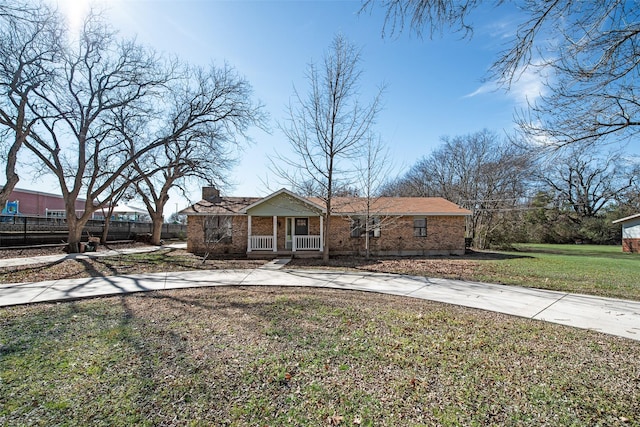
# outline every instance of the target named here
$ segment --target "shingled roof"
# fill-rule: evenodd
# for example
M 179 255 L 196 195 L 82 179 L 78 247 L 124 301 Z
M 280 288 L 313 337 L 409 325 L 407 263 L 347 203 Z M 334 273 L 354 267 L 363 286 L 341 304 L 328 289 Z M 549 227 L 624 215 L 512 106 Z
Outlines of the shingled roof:
M 179 212 L 180 214 L 193 215 L 243 215 L 241 211 L 251 205 L 263 199 L 259 197 L 220 197 L 211 201 L 204 199 L 189 207 Z
M 441 197 L 382 197 L 370 199 L 369 213 L 376 215 L 419 215 L 442 216 L 462 216 L 471 215 L 472 212 L 457 205 Z M 367 198 L 347 197 L 337 197 L 332 199 L 332 210 L 334 214 L 341 215 L 353 215 L 367 211 Z M 309 198 L 316 203 L 321 199 Z
M 464 216 L 469 215 L 473 213 L 443 198 L 437 197 L 383 197 L 371 199 L 370 213 L 376 215 L 418 215 L 441 216 Z M 212 200 L 202 200 L 179 212 L 188 215 L 243 215 L 246 208 L 257 203 L 266 198 L 256 197 L 218 197 Z M 357 215 L 366 211 L 367 198 L 347 197 L 337 197 L 332 199 L 332 210 L 334 215 Z M 322 206 L 324 202 L 318 198 L 305 198 L 314 204 Z

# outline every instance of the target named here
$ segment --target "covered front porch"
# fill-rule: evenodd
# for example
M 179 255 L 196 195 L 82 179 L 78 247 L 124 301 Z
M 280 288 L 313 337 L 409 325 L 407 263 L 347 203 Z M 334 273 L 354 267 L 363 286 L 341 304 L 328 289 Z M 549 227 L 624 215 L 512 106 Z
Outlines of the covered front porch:
M 324 210 L 320 207 L 286 190 L 281 190 L 244 209 L 247 216 L 247 254 L 255 256 L 286 256 L 296 254 L 300 256 L 321 256 L 324 246 L 323 230 Z
M 254 234 L 254 221 L 263 222 L 265 217 L 254 218 L 251 214 L 248 218 L 248 223 L 247 228 L 248 232 L 247 253 L 256 252 L 272 252 L 280 254 L 294 253 L 300 251 L 311 251 L 322 252 L 324 246 L 322 233 L 323 223 L 323 216 L 318 217 L 319 226 L 316 234 L 310 234 L 310 217 L 284 217 L 272 216 L 272 233 L 267 235 L 262 233 Z M 264 229 L 264 225 L 260 228 Z

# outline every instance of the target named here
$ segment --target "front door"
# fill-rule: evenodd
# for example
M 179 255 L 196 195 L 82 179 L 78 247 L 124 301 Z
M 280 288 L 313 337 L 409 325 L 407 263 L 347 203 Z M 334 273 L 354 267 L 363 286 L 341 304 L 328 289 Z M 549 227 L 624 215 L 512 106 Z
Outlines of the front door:
M 286 218 L 286 231 L 285 249 L 292 250 L 293 246 L 292 243 L 295 236 L 304 236 L 308 235 L 309 231 L 308 218 L 290 218 Z

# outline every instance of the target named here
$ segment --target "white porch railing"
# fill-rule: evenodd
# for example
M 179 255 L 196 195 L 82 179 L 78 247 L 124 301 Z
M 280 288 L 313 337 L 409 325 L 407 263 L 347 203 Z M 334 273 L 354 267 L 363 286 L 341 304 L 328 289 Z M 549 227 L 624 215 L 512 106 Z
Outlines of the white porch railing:
M 295 251 L 311 250 L 320 251 L 320 236 L 310 235 L 312 236 L 295 236 L 295 245 L 292 250 Z M 274 247 L 273 244 L 274 240 L 273 236 L 250 236 L 250 246 L 249 251 L 272 251 Z
M 251 236 L 250 242 L 251 246 L 250 250 L 273 250 L 273 236 Z
M 305 236 L 295 236 L 295 250 L 316 250 L 316 251 L 320 250 L 320 237 L 318 234 L 317 236 L 311 235 Z

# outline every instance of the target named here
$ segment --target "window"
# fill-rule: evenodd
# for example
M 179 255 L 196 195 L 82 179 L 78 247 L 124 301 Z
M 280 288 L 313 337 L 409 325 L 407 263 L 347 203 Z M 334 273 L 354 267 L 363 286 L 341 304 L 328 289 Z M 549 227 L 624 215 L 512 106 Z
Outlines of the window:
M 295 218 L 295 235 L 298 236 L 305 236 L 309 234 L 309 231 L 308 218 Z
M 427 235 L 427 222 L 426 218 L 422 217 L 418 217 L 414 218 L 414 237 L 426 237 Z
M 371 219 L 370 232 L 370 236 L 373 237 L 380 237 L 381 233 L 381 229 L 380 218 L 378 217 L 372 217 Z
M 62 218 L 66 218 L 66 211 L 64 210 L 51 210 L 47 209 L 46 212 L 46 217 L 51 218 L 57 218 L 55 219 Z
M 66 219 L 66 210 L 60 210 L 46 209 L 45 214 L 46 217 L 52 219 L 60 220 L 62 219 Z M 97 213 L 92 214 L 91 220 L 92 219 L 105 219 L 101 217 L 97 214 Z M 77 217 L 81 217 L 84 213 L 84 211 L 80 210 L 76 210 L 76 215 Z
M 351 237 L 361 237 L 365 236 L 367 227 L 366 218 L 361 217 L 359 218 L 352 218 L 350 230 L 351 230 Z M 380 218 L 378 217 L 371 217 L 369 220 L 369 237 L 380 237 L 381 233 Z
M 352 218 L 351 220 L 351 224 L 350 228 L 351 232 L 351 237 L 360 237 L 364 229 L 363 224 L 361 224 L 361 220 L 358 218 Z
M 213 216 L 205 218 L 204 229 L 204 233 L 205 243 L 209 244 L 224 243 L 232 243 L 232 230 L 233 218 L 230 216 Z

